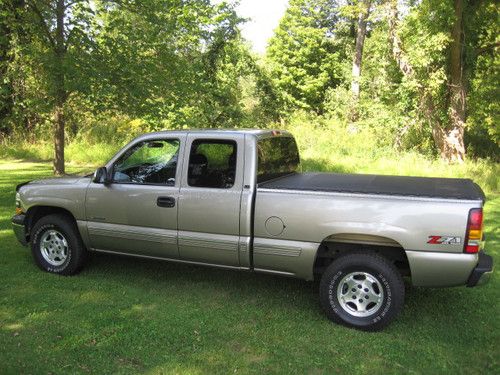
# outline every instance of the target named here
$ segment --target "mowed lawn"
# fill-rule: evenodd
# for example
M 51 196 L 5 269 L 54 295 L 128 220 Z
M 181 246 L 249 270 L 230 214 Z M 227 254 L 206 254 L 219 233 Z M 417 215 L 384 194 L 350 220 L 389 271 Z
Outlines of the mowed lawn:
M 330 323 L 320 310 L 315 285 L 301 280 L 175 264 L 157 261 L 94 254 L 83 272 L 76 277 L 61 277 L 40 271 L 34 264 L 29 250 L 18 244 L 10 228 L 10 219 L 14 210 L 14 188 L 17 183 L 51 174 L 50 164 L 2 161 L 0 169 L 0 374 L 143 373 L 147 374 L 264 373 L 302 374 L 365 373 L 378 374 L 403 373 L 500 374 L 500 280 L 496 277 L 486 286 L 479 288 L 423 289 L 408 286 L 406 304 L 402 315 L 385 332 L 364 333 Z M 500 213 L 500 195 L 490 195 L 486 208 L 486 231 L 488 251 L 499 265 Z M 69 168 L 78 173 L 83 168 Z

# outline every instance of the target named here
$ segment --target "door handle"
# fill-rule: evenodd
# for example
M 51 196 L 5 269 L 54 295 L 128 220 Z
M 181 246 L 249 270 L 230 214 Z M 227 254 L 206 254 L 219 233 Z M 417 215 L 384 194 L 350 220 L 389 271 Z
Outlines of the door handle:
M 175 198 L 171 197 L 158 197 L 157 200 L 157 205 L 160 207 L 166 207 L 168 208 L 175 207 Z

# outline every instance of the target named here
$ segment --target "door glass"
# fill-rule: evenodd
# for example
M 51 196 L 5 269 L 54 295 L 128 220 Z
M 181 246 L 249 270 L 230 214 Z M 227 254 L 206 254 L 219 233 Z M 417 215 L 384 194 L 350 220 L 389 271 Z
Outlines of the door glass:
M 179 149 L 180 142 L 175 138 L 170 140 L 156 140 L 140 142 L 125 152 L 119 160 L 114 164 L 113 181 L 119 183 L 158 184 L 163 184 L 171 186 L 175 185 L 175 180 Z
M 192 144 L 190 153 L 188 175 L 188 185 L 195 187 L 224 188 L 231 188 L 234 184 L 236 169 L 236 143 L 233 141 L 219 140 L 195 140 Z

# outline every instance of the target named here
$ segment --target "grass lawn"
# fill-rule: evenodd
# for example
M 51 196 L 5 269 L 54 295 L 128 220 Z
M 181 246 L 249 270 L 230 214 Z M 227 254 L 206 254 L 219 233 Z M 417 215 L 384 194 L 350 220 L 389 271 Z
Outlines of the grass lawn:
M 330 323 L 320 311 L 315 284 L 293 279 L 105 255 L 94 255 L 82 273 L 74 277 L 61 277 L 42 272 L 34 265 L 29 250 L 18 244 L 10 228 L 10 219 L 14 209 L 14 188 L 17 183 L 51 174 L 49 163 L 2 161 L 0 169 L 0 374 L 138 373 L 153 374 L 185 373 L 190 374 L 219 373 L 308 373 L 312 374 L 355 373 L 387 374 L 394 373 L 464 373 L 469 374 L 500 373 L 500 281 L 497 276 L 486 286 L 479 288 L 425 289 L 408 287 L 404 312 L 388 329 L 379 333 L 364 333 Z M 500 215 L 500 195 L 490 194 L 486 209 L 486 231 L 488 251 L 499 265 Z M 81 171 L 82 167 L 73 167 L 70 172 Z

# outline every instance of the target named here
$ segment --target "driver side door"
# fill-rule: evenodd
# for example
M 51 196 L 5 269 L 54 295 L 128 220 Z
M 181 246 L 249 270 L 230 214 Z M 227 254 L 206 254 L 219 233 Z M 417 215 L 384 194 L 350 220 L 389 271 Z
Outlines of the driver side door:
M 109 168 L 112 174 L 111 184 L 91 183 L 88 188 L 86 200 L 86 213 L 88 233 L 92 250 L 122 253 L 171 259 L 179 258 L 177 242 L 177 216 L 181 165 L 179 156 L 183 151 L 183 141 L 179 138 L 163 138 L 140 141 L 130 146 Z

